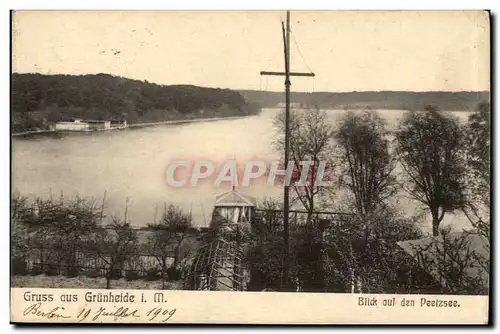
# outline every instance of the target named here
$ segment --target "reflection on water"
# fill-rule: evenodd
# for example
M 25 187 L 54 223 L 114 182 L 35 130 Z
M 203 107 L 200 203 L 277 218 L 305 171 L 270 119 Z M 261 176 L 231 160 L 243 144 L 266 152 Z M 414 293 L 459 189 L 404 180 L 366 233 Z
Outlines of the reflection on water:
M 272 160 L 278 158 L 272 148 L 275 131 L 272 120 L 277 111 L 269 108 L 260 115 L 247 118 L 200 123 L 169 125 L 122 131 L 92 133 L 39 135 L 29 138 L 14 138 L 13 143 L 13 190 L 28 195 L 59 196 L 62 190 L 65 197 L 77 195 L 101 198 L 106 190 L 107 212 L 123 215 L 126 199 L 129 198 L 128 216 L 134 225 L 144 225 L 154 219 L 156 207 L 160 213 L 165 202 L 180 205 L 187 211 L 192 210 L 195 225 L 202 226 L 208 224 L 215 196 L 231 188 L 227 183 L 218 189 L 207 183 L 198 186 L 174 189 L 165 185 L 164 172 L 167 164 L 174 159 L 208 159 L 216 163 L 235 158 L 240 161 L 258 158 Z M 258 198 L 269 196 L 281 196 L 283 189 L 254 182 L 240 191 Z M 396 111 L 378 111 L 391 128 L 403 113 Z M 343 111 L 328 111 L 334 121 Z M 406 206 L 410 212 L 414 210 L 415 204 L 411 201 Z M 461 119 L 466 119 L 468 113 L 456 112 Z M 463 221 L 463 218 L 449 216 L 447 220 Z

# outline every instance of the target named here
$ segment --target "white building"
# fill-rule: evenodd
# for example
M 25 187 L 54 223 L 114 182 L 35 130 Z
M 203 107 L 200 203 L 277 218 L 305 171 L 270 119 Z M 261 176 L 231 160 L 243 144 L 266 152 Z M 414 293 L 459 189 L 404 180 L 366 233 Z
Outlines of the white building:
M 290 108 L 293 109 L 298 109 L 302 107 L 302 104 L 300 103 L 291 102 L 290 104 Z M 276 107 L 279 108 L 284 108 L 286 107 L 286 103 L 281 102 L 279 103 L 278 103 Z
M 213 218 L 221 217 L 230 225 L 225 227 L 231 227 L 231 225 L 237 225 L 249 227 L 252 217 L 254 214 L 257 203 L 256 199 L 250 196 L 237 192 L 233 187 L 233 190 L 220 195 L 216 197 L 213 214 Z
M 84 121 L 80 119 L 76 119 L 72 122 L 60 122 L 56 123 L 55 130 L 64 131 L 79 131 L 102 130 L 107 130 L 111 129 L 111 121 L 91 120 L 86 120 Z
M 85 131 L 90 129 L 89 123 L 83 121 L 79 119 L 76 119 L 72 122 L 57 122 L 55 128 L 56 131 Z
M 93 130 L 107 130 L 111 129 L 111 123 L 110 121 L 92 120 L 88 120 L 86 121 L 89 125 L 89 128 Z

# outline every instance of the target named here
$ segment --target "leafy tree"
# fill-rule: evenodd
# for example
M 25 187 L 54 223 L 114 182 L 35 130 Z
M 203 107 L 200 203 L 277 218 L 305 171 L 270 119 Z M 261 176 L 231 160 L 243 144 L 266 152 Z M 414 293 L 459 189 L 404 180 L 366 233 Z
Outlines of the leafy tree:
M 349 261 L 347 267 L 352 271 L 350 275 L 352 280 L 362 275 L 355 270 L 366 270 L 373 261 L 373 250 L 368 247 L 373 235 L 379 235 L 384 228 L 379 224 L 380 210 L 387 211 L 387 200 L 396 193 L 395 178 L 392 174 L 395 166 L 395 161 L 389 151 L 389 140 L 386 135 L 385 124 L 375 111 L 365 111 L 360 113 L 349 111 L 340 119 L 338 128 L 335 134 L 337 145 L 337 156 L 340 178 L 339 186 L 347 192 L 342 201 L 347 211 L 356 213 L 349 217 L 357 226 L 348 233 L 356 245 L 347 241 L 345 245 L 349 251 L 341 255 Z
M 463 207 L 465 202 L 464 195 L 464 190 L 465 163 L 463 155 L 464 136 L 462 128 L 456 118 L 439 111 L 430 105 L 425 112 L 410 112 L 405 115 L 396 133 L 396 152 L 406 177 L 403 183 L 403 187 L 413 199 L 417 200 L 428 208 L 432 216 L 433 235 L 437 236 L 439 232 L 439 226 L 445 215 Z
M 335 135 L 337 142 L 340 177 L 340 186 L 346 189 L 353 199 L 353 205 L 360 217 L 368 215 L 381 205 L 395 193 L 395 178 L 392 173 L 396 164 L 389 151 L 389 141 L 386 136 L 383 120 L 373 111 L 365 111 L 361 113 L 349 112 L 341 118 L 339 127 Z

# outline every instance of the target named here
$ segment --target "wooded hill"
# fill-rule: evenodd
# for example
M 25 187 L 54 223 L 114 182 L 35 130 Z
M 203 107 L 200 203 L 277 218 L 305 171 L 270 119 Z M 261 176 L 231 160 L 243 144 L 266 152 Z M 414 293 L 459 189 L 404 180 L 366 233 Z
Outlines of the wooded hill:
M 481 92 L 418 92 L 396 91 L 366 91 L 364 92 L 319 92 L 309 93 L 291 92 L 291 102 L 309 106 L 317 106 L 323 109 L 368 108 L 373 109 L 420 110 L 424 110 L 426 105 L 434 105 L 442 110 L 453 111 L 465 111 L 474 110 L 481 101 L 489 101 L 489 92 L 485 91 Z M 260 104 L 264 108 L 273 108 L 286 100 L 283 92 L 267 92 L 251 90 L 240 90 L 240 92 L 247 101 Z
M 167 86 L 105 74 L 89 75 L 58 75 L 24 74 L 13 73 L 12 78 L 12 120 L 13 132 L 17 132 L 47 128 L 54 122 L 76 118 L 104 120 L 121 120 L 126 119 L 129 123 L 150 122 L 190 118 L 235 116 L 258 113 L 259 109 L 255 106 L 247 103 L 238 92 L 227 89 L 206 88 L 188 85 L 177 85 Z
M 261 108 L 273 108 L 284 102 L 284 93 L 246 90 L 235 91 L 227 89 L 207 88 L 188 85 L 175 85 L 167 86 L 105 74 L 87 75 L 50 75 L 13 73 L 12 78 L 12 129 L 14 133 L 48 128 L 55 122 L 77 118 L 101 120 L 125 120 L 129 123 L 155 122 L 182 119 L 235 116 L 257 114 Z M 323 92 L 307 93 L 291 92 L 291 101 L 306 106 L 316 106 L 325 109 L 364 108 L 379 109 L 399 109 L 422 110 L 428 105 L 434 105 L 443 110 L 456 111 L 472 110 L 482 101 L 489 101 L 489 92 L 411 92 L 383 91 L 381 92 L 351 92 L 339 93 Z

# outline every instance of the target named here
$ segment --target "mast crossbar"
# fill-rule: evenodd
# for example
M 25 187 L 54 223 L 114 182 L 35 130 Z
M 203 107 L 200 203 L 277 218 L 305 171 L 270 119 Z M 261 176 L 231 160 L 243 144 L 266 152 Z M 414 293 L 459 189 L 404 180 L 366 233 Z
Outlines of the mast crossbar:
M 295 72 L 291 72 L 290 71 L 289 76 L 308 77 L 315 77 L 315 73 L 307 73 Z M 277 72 L 265 71 L 261 71 L 260 73 L 261 75 L 280 76 L 286 76 L 286 73 L 284 72 Z

